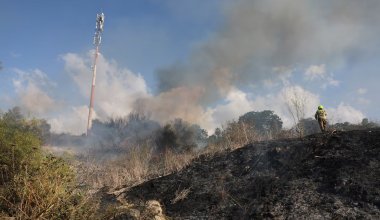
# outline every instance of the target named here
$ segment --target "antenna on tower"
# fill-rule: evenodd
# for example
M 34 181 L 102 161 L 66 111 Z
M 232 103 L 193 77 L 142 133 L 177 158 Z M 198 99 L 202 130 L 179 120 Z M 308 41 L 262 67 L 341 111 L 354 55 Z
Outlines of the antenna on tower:
M 96 67 L 99 51 L 99 47 L 101 43 L 101 35 L 103 31 L 105 17 L 103 12 L 99 13 L 101 14 L 97 14 L 96 20 L 96 24 L 94 37 L 94 41 L 95 51 L 93 69 L 92 67 L 93 73 L 92 82 L 90 99 L 90 103 L 89 110 L 87 127 L 86 136 L 88 136 L 92 126 L 92 116 L 93 112 L 94 96 L 95 85 L 96 77 Z

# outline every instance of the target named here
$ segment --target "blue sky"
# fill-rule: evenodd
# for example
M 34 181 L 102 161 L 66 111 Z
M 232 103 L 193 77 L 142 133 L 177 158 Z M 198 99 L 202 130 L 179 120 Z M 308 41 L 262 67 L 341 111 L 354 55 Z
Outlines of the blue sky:
M 204 38 L 211 29 L 215 28 L 219 19 L 218 14 L 220 6 L 213 1 L 203 5 L 208 8 L 195 8 L 201 1 L 194 1 L 192 11 L 188 11 L 180 4 L 176 4 L 171 1 L 140 0 L 124 1 L 78 1 L 74 0 L 64 1 L 48 1 L 44 0 L 28 1 L 13 1 L 1 0 L 0 13 L 2 33 L 1 38 L 1 56 L 4 67 L 9 68 L 16 67 L 22 69 L 28 69 L 41 68 L 51 76 L 55 78 L 62 69 L 62 64 L 59 59 L 59 55 L 69 52 L 83 53 L 92 48 L 92 41 L 96 14 L 102 10 L 106 15 L 107 23 L 101 50 L 104 55 L 135 71 L 140 72 L 147 76 L 149 83 L 153 83 L 152 76 L 155 68 L 185 58 L 191 48 L 192 44 Z M 207 20 L 204 16 L 210 16 Z
M 97 117 L 101 119 L 125 115 L 137 109 L 162 122 L 178 117 L 200 124 L 210 130 L 248 111 L 270 109 L 279 114 L 287 125 L 291 126 L 292 122 L 286 109 L 286 100 L 294 94 L 307 99 L 306 117 L 310 117 L 318 104 L 322 103 L 331 113 L 332 120 L 358 122 L 364 117 L 380 120 L 380 106 L 377 95 L 380 91 L 378 84 L 380 77 L 378 66 L 380 54 L 378 37 L 380 33 L 378 11 L 380 3 L 370 0 L 358 5 L 355 1 L 319 1 L 257 1 L 199 0 L 187 1 L 165 0 L 92 1 L 0 0 L 0 58 L 3 68 L 0 72 L 0 109 L 5 110 L 15 105 L 23 106 L 30 115 L 47 118 L 57 132 L 65 131 L 79 133 L 84 129 L 90 84 L 93 47 L 92 43 L 96 14 L 102 10 L 105 14 L 105 26 L 102 41 L 99 65 L 95 109 Z

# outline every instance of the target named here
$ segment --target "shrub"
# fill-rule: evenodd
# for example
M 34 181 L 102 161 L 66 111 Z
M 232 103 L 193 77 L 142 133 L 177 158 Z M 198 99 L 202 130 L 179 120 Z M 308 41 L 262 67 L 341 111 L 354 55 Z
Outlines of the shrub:
M 5 184 L 8 180 L 12 179 L 13 176 L 21 171 L 22 167 L 28 167 L 30 171 L 37 168 L 42 157 L 41 147 L 40 149 L 41 140 L 37 137 L 35 133 L 27 128 L 25 121 L 10 121 L 6 118 L 0 118 L 0 164 L 2 168 L 1 174 L 0 185 Z
M 92 210 L 94 206 L 90 206 L 90 202 L 77 187 L 76 180 L 73 169 L 63 159 L 50 155 L 45 154 L 41 148 L 42 138 L 40 131 L 39 124 L 36 119 L 30 120 L 25 119 L 19 112 L 13 109 L 4 114 L 0 119 L 0 218 L 10 216 L 19 219 L 85 219 L 91 217 Z
M 92 211 L 81 191 L 76 188 L 75 176 L 72 170 L 66 162 L 60 158 L 52 156 L 46 156 L 41 160 L 38 168 L 30 171 L 26 166 L 19 172 L 15 174 L 13 178 L 3 189 L 0 198 L 2 205 L 1 210 L 11 216 L 21 219 L 75 219 L 91 215 Z

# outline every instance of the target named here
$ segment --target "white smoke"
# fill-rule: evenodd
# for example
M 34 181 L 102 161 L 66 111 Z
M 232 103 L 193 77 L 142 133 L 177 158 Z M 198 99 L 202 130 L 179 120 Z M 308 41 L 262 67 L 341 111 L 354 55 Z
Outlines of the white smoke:
M 270 93 L 263 96 L 257 96 L 250 98 L 250 94 L 244 92 L 235 88 L 236 89 L 231 90 L 224 101 L 224 104 L 220 104 L 213 108 L 208 108 L 202 117 L 203 121 L 202 126 L 212 133 L 215 128 L 223 124 L 227 121 L 235 119 L 236 120 L 243 114 L 250 111 L 257 111 L 272 110 L 282 119 L 284 128 L 289 128 L 295 125 L 292 117 L 287 106 L 291 104 L 290 100 L 295 98 L 303 101 L 304 106 L 303 110 L 305 114 L 305 118 L 313 118 L 317 108 L 321 103 L 319 95 L 313 93 L 298 85 L 294 85 L 290 86 L 286 86 L 277 93 Z M 344 122 L 359 123 L 365 116 L 361 111 L 347 104 L 341 103 L 337 107 L 331 106 L 325 106 L 328 114 L 328 119 L 330 123 Z
M 248 94 L 236 88 L 232 88 L 229 92 L 224 100 L 223 99 L 224 104 L 219 104 L 213 108 L 209 107 L 203 114 L 202 119 L 200 125 L 206 129 L 209 133 L 213 133 L 216 127 L 220 127 L 220 126 L 228 121 L 236 119 L 241 115 L 249 111 L 253 110 L 252 101 L 248 99 Z
M 163 123 L 176 118 L 181 118 L 194 123 L 198 123 L 211 134 L 215 128 L 219 127 L 228 121 L 236 119 L 244 113 L 251 111 L 273 110 L 283 121 L 286 128 L 293 126 L 294 122 L 287 108 L 290 99 L 296 96 L 305 101 L 305 117 L 313 117 L 316 108 L 320 103 L 319 96 L 298 85 L 289 85 L 285 83 L 282 89 L 276 93 L 269 93 L 265 95 L 254 95 L 236 88 L 230 89 L 223 100 L 213 107 L 202 107 L 199 101 L 204 92 L 201 87 L 188 88 L 184 87 L 174 89 L 169 92 L 163 92 L 156 96 L 150 95 L 148 91 L 144 80 L 141 75 L 134 74 L 126 69 L 118 68 L 116 62 L 109 62 L 102 56 L 99 63 L 98 77 L 96 90 L 95 113 L 94 118 L 104 119 L 115 116 L 124 116 L 135 110 L 148 115 L 153 119 Z M 14 85 L 19 96 L 19 104 L 31 112 L 48 119 L 54 132 L 69 132 L 73 134 L 83 134 L 86 128 L 88 112 L 88 105 L 79 106 L 56 104 L 64 102 L 56 100 L 48 95 L 48 88 L 56 85 L 41 71 L 37 70 L 30 72 L 16 70 L 19 76 L 13 79 Z M 88 100 L 91 78 L 91 52 L 86 57 L 75 54 L 67 54 L 63 56 L 66 71 L 79 88 L 83 97 Z M 336 108 L 327 106 L 330 122 L 342 122 L 346 121 L 354 123 L 360 122 L 365 114 L 347 104 L 342 103 Z M 98 111 L 102 113 L 101 117 L 97 115 Z M 82 83 L 83 79 L 88 83 Z M 136 102 L 140 109 L 136 108 Z
M 355 124 L 357 124 L 361 122 L 363 118 L 365 118 L 364 114 L 360 111 L 349 105 L 344 103 L 340 103 L 336 108 L 328 108 L 327 110 L 329 115 L 330 123 L 336 123 L 349 122 Z
M 304 107 L 305 117 L 313 117 L 316 106 L 320 104 L 319 96 L 311 92 L 306 90 L 300 86 L 286 86 L 277 93 L 270 93 L 263 96 L 255 96 L 250 98 L 251 94 L 246 93 L 236 88 L 232 89 L 224 100 L 224 104 L 220 104 L 212 108 L 208 108 L 206 112 L 204 113 L 202 126 L 206 128 L 210 132 L 212 131 L 217 127 L 223 124 L 227 121 L 235 119 L 236 120 L 243 114 L 250 111 L 256 111 L 273 110 L 282 119 L 284 127 L 289 128 L 293 126 L 294 122 L 287 107 L 289 103 L 289 99 L 296 96 L 305 100 Z
M 305 117 L 312 117 L 316 108 L 320 103 L 320 96 L 300 86 L 293 86 L 290 81 L 295 69 L 305 69 L 304 77 L 308 82 L 315 81 L 323 88 L 340 85 L 340 81 L 335 79 L 332 70 L 344 67 L 349 60 L 351 65 L 374 49 L 378 38 L 380 15 L 380 1 L 370 0 L 363 2 L 351 0 L 321 1 L 303 0 L 237 0 L 226 11 L 225 23 L 206 41 L 197 45 L 188 61 L 157 70 L 159 94 L 151 94 L 143 77 L 117 65 L 116 61 L 110 61 L 99 55 L 95 97 L 95 109 L 97 118 L 104 120 L 109 117 L 126 115 L 133 111 L 141 111 L 151 115 L 153 119 L 163 122 L 179 117 L 191 122 L 198 123 L 209 130 L 248 111 L 274 110 L 283 120 L 285 127 L 291 127 L 293 123 L 286 106 L 290 96 L 295 93 L 305 98 Z M 52 111 L 58 112 L 50 119 L 54 130 L 80 132 L 85 124 L 87 111 L 85 105 L 69 105 L 59 112 L 55 106 L 63 106 L 49 94 L 49 85 L 37 81 L 46 82 L 46 75 L 34 71 L 39 80 L 21 79 L 13 82 L 20 99 L 20 103 L 29 110 L 42 115 Z M 80 90 L 79 96 L 88 103 L 92 73 L 91 69 L 93 54 L 91 50 L 86 56 L 70 53 L 62 56 L 66 72 Z M 326 107 L 334 121 L 357 122 L 364 114 L 348 104 L 341 103 L 336 107 Z M 282 79 L 282 91 L 259 95 L 245 92 L 241 89 L 251 84 L 256 85 L 265 82 L 267 86 L 273 86 L 274 79 Z M 81 127 L 77 123 L 71 120 L 80 121 Z
M 79 135 L 85 133 L 87 126 L 88 106 L 84 105 L 82 106 L 75 107 L 70 107 L 68 110 L 60 112 L 57 116 L 49 118 L 48 122 L 51 126 L 51 131 L 57 133 L 69 133 Z M 94 118 L 96 118 L 96 114 L 94 114 Z
M 140 74 L 136 74 L 125 68 L 119 68 L 115 61 L 108 61 L 100 54 L 98 59 L 97 68 L 97 72 L 94 107 L 99 118 L 103 120 L 113 116 L 126 116 L 132 111 L 133 105 L 137 99 L 150 97 L 146 83 L 142 76 Z M 92 77 L 92 72 L 91 67 L 92 63 L 93 51 L 90 51 L 86 56 L 70 53 L 63 55 L 62 57 L 65 62 L 65 68 L 66 72 L 73 80 L 80 90 L 82 96 L 89 100 Z
M 365 47 L 362 42 L 372 42 L 377 40 L 380 2 L 370 0 L 365 4 L 352 0 L 325 1 L 297 0 L 268 0 L 264 1 L 246 0 L 239 0 L 226 9 L 225 23 L 206 41 L 197 45 L 189 59 L 181 64 L 175 64 L 157 71 L 159 82 L 159 93 L 155 95 L 150 94 L 142 77 L 120 68 L 113 62 L 100 58 L 96 95 L 96 109 L 100 118 L 115 114 L 124 115 L 133 110 L 147 112 L 156 120 L 163 122 L 178 117 L 200 124 L 209 130 L 248 111 L 274 110 L 283 120 L 286 127 L 292 126 L 293 122 L 286 107 L 287 99 L 294 91 L 306 99 L 305 112 L 307 117 L 313 117 L 315 109 L 320 103 L 319 95 L 311 92 L 300 86 L 292 86 L 289 79 L 297 67 L 311 67 L 306 69 L 306 79 L 319 80 L 321 87 L 338 86 L 340 82 L 334 78 L 332 71 L 328 70 L 344 66 L 348 58 L 367 52 L 371 48 Z M 81 89 L 83 95 L 88 96 L 89 86 L 83 86 L 83 81 L 90 81 L 91 54 L 85 57 L 67 53 L 64 57 L 67 71 Z M 277 78 L 282 78 L 283 88 L 279 93 L 272 93 L 262 96 L 247 93 L 240 89 L 250 83 L 258 84 L 263 81 L 268 82 Z M 131 80 L 137 83 L 130 84 Z
M 80 93 L 77 97 L 65 97 L 70 100 L 59 99 L 56 92 L 59 91 L 65 91 L 65 88 L 57 88 L 58 84 L 49 79 L 45 73 L 38 69 L 31 71 L 25 71 L 18 69 L 12 70 L 17 74 L 12 80 L 17 97 L 11 104 L 21 106 L 30 116 L 34 116 L 46 118 L 51 125 L 52 132 L 65 132 L 75 134 L 84 134 L 87 124 L 88 108 L 86 104 L 89 102 L 92 74 L 91 67 L 92 63 L 93 51 L 90 51 L 85 57 L 74 53 L 69 53 L 62 56 L 65 63 L 65 70 L 79 89 Z M 126 116 L 133 110 L 133 106 L 137 99 L 146 98 L 150 97 L 145 81 L 141 75 L 132 73 L 130 70 L 121 68 L 113 61 L 108 61 L 100 54 L 98 62 L 97 77 L 95 93 L 95 107 L 94 118 L 104 120 L 110 117 L 122 116 Z M 85 100 L 84 105 L 77 105 L 71 103 L 79 100 Z M 59 85 L 67 86 L 67 82 Z
M 49 96 L 49 90 L 56 85 L 48 79 L 45 73 L 38 69 L 29 72 L 18 69 L 13 70 L 18 76 L 12 79 L 15 90 L 18 97 L 16 104 L 21 107 L 29 113 L 33 113 L 41 116 L 58 108 L 60 104 L 51 97 Z

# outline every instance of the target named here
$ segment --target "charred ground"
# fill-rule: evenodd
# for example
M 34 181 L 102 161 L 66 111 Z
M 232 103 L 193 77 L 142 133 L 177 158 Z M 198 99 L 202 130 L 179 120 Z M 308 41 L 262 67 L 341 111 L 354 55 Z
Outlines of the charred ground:
M 286 219 L 332 219 L 351 218 L 376 219 L 380 218 L 380 129 L 339 132 L 332 134 L 316 134 L 300 139 L 286 139 L 254 143 L 233 151 L 228 151 L 211 156 L 204 155 L 193 161 L 190 165 L 178 172 L 156 179 L 151 180 L 140 185 L 127 189 L 122 189 L 123 193 L 117 195 L 118 199 L 125 199 L 135 204 L 139 204 L 152 199 L 160 201 L 167 216 L 177 219 L 261 219 L 265 218 Z

